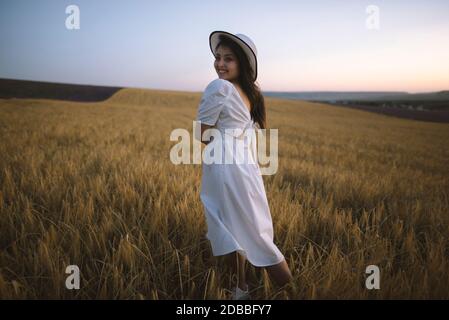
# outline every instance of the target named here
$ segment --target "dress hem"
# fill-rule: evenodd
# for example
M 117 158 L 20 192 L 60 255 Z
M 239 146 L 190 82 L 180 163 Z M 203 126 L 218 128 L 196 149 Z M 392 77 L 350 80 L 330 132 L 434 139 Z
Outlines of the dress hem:
M 277 265 L 283 261 L 285 260 L 285 256 L 282 257 L 282 259 L 275 263 L 263 264 L 257 264 L 253 263 L 249 260 L 245 250 L 241 249 L 233 249 L 231 250 L 223 252 L 225 253 L 213 254 L 214 257 L 222 256 L 235 252 L 243 252 L 243 254 L 246 258 L 249 263 L 255 267 L 268 267 L 272 266 Z

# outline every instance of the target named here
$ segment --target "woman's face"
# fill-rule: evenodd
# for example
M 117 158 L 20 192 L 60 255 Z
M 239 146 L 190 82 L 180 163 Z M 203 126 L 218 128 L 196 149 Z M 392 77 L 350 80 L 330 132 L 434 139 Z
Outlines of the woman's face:
M 227 80 L 233 82 L 237 80 L 239 75 L 239 71 L 237 58 L 233 52 L 226 46 L 220 45 L 216 51 L 214 66 L 219 77 L 221 79 Z

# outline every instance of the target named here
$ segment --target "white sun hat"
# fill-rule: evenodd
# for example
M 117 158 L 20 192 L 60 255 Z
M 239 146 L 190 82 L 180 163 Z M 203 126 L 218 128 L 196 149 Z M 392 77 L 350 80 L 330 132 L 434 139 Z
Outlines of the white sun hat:
M 256 81 L 257 77 L 257 50 L 255 45 L 251 39 L 247 36 L 243 34 L 232 34 L 228 32 L 222 31 L 215 31 L 210 34 L 209 38 L 209 42 L 210 48 L 215 57 L 215 49 L 220 41 L 220 36 L 224 35 L 227 36 L 236 42 L 243 50 L 247 56 L 251 66 L 253 73 L 253 81 Z

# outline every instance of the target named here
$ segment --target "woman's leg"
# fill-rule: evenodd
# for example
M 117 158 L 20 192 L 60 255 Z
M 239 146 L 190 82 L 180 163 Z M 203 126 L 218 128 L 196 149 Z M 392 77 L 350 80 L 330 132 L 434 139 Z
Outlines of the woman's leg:
M 271 278 L 273 278 L 276 283 L 279 287 L 282 287 L 289 283 L 293 278 L 290 270 L 285 259 L 280 263 L 272 266 L 265 267 L 268 272 Z
M 226 261 L 232 273 L 237 275 L 237 284 L 236 284 L 239 288 L 243 290 L 247 290 L 248 289 L 247 285 L 246 276 L 246 260 L 245 256 L 242 255 L 236 251 L 233 252 L 225 256 Z

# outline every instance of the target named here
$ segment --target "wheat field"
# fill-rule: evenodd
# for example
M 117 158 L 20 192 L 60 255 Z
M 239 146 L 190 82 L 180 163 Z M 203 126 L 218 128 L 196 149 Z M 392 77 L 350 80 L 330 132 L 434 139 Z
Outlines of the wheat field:
M 210 245 L 205 236 L 206 226 L 200 196 L 201 165 L 172 165 L 168 155 L 175 142 L 169 140 L 171 130 L 182 127 L 192 132 L 192 124 L 201 95 L 196 93 L 132 89 L 122 89 L 104 102 L 85 103 L 38 99 L 18 99 L 0 100 L 0 299 L 228 299 L 232 278 L 218 258 L 212 256 Z M 254 299 L 449 299 L 449 148 L 449 124 L 414 121 L 322 104 L 266 98 L 268 126 L 279 130 L 279 169 L 275 175 L 263 177 L 274 225 L 275 242 L 285 256 L 295 279 L 287 288 L 277 289 L 264 269 L 249 266 L 248 275 Z M 68 290 L 65 285 L 67 265 L 78 265 L 81 277 L 80 290 Z M 367 265 L 377 265 L 380 270 L 380 290 L 368 290 L 365 286 Z

